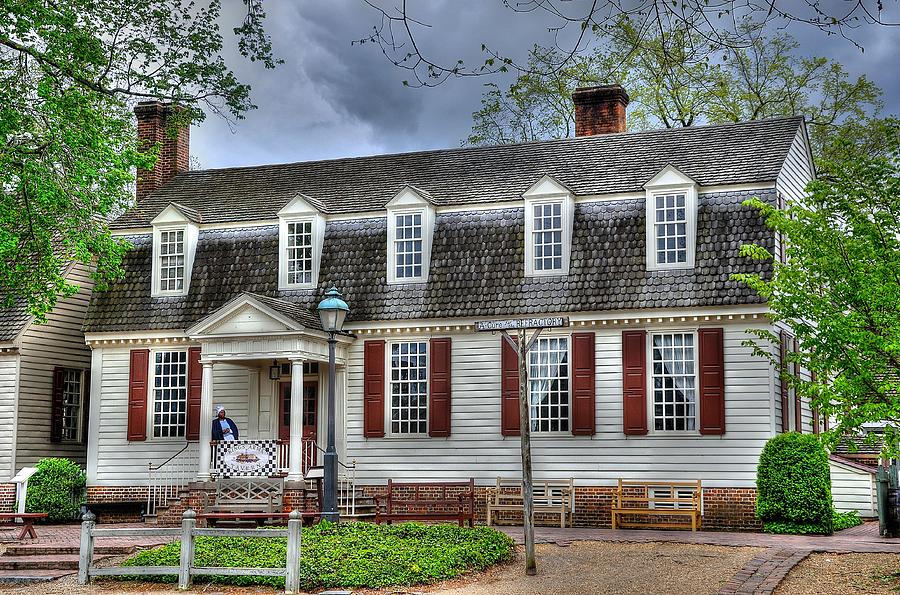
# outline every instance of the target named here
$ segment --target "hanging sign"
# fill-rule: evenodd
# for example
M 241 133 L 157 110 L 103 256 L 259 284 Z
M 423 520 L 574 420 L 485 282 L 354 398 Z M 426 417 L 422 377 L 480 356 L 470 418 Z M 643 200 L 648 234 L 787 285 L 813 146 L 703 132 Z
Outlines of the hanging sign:
M 247 441 L 225 441 L 216 443 L 216 454 L 217 468 L 223 477 L 250 476 L 259 476 L 266 477 L 272 475 L 276 471 L 275 442 L 268 440 L 249 440 Z
M 544 317 L 520 319 L 491 320 L 487 321 L 479 321 L 475 323 L 475 331 L 498 331 L 528 329 L 547 328 L 555 328 L 566 327 L 570 324 L 568 317 L 556 316 L 558 317 Z

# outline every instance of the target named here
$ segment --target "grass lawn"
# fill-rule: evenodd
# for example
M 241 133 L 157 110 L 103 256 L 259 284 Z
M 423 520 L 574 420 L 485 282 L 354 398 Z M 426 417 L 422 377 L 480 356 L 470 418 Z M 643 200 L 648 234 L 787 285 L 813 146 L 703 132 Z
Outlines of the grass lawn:
M 324 522 L 315 526 L 303 528 L 300 565 L 301 587 L 305 590 L 336 587 L 354 588 L 425 584 L 453 578 L 470 571 L 479 571 L 511 558 L 514 551 L 513 541 L 503 533 L 487 527 L 461 528 L 454 525 L 424 525 L 413 523 L 390 525 L 376 525 L 368 523 L 343 523 L 336 525 Z M 196 539 L 195 565 L 213 567 L 284 567 L 286 558 L 286 539 L 268 538 L 228 538 L 209 537 Z M 137 553 L 126 561 L 123 565 L 146 566 L 178 566 L 181 544 L 177 542 Z M 241 585 L 261 585 L 284 586 L 282 577 L 244 577 L 218 576 L 209 578 L 214 582 Z M 156 577 L 160 580 L 174 581 L 175 577 Z M 140 580 L 153 580 L 152 576 Z

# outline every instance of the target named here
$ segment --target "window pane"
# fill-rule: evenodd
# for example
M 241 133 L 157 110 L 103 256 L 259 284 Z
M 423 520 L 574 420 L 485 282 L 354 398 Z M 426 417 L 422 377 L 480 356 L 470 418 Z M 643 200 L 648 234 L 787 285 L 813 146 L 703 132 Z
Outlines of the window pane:
M 569 431 L 568 338 L 542 338 L 537 340 L 529 353 L 529 385 L 531 430 L 537 432 Z
M 533 214 L 532 246 L 533 250 L 533 270 L 538 271 L 561 271 L 563 247 L 562 240 L 562 230 L 561 203 L 551 203 L 553 204 L 534 205 Z
M 62 415 L 62 439 L 68 441 L 76 441 L 80 438 L 79 433 L 82 416 L 82 387 L 83 371 L 74 369 L 64 369 L 62 383 Z
M 154 360 L 154 399 L 153 433 L 154 437 L 183 437 L 185 433 L 187 402 L 187 351 L 172 351 L 170 352 L 156 352 Z
M 423 243 L 422 215 L 417 213 L 412 215 L 396 215 L 395 220 L 395 238 L 394 243 L 395 257 L 395 276 L 399 279 L 406 279 L 422 277 Z
M 427 424 L 428 385 L 427 380 L 427 342 L 405 342 L 391 344 L 391 355 L 390 390 L 391 397 L 390 406 L 391 434 L 427 434 Z
M 653 334 L 652 360 L 654 429 L 661 430 L 692 431 L 696 429 L 696 392 L 694 370 L 694 335 L 690 333 Z
M 312 283 L 313 268 L 312 231 L 312 221 L 305 221 L 301 222 L 292 222 L 287 224 L 287 252 L 286 256 L 287 272 L 287 283 L 291 285 Z
M 159 258 L 159 286 L 161 291 L 178 291 L 183 289 L 184 277 L 184 231 L 162 231 L 160 235 Z
M 670 264 L 685 263 L 687 258 L 686 199 L 685 194 L 673 194 L 669 195 L 656 196 L 655 221 L 655 236 L 657 240 L 656 254 L 657 264 Z

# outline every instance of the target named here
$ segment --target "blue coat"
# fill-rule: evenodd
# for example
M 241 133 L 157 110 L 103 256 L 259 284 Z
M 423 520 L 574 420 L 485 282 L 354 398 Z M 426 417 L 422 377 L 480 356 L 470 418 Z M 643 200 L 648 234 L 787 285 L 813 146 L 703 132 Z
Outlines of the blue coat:
M 219 418 L 217 416 L 212 422 L 212 432 L 211 436 L 213 441 L 220 441 L 224 440 L 224 434 L 222 430 Z M 226 417 L 225 420 L 231 429 L 231 432 L 235 440 L 239 440 L 239 435 L 237 426 L 230 418 Z

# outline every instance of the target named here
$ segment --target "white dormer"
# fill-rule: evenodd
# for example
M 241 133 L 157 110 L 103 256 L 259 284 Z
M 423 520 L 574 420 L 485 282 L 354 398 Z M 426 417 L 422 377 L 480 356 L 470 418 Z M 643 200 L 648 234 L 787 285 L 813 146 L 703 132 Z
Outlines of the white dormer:
M 396 194 L 386 205 L 388 229 L 387 250 L 387 280 L 389 284 L 412 283 L 425 283 L 428 278 L 435 216 L 433 201 L 427 192 L 408 185 Z
M 282 209 L 278 212 L 279 222 L 279 290 L 316 288 L 318 282 L 318 277 L 325 230 L 325 220 L 320 208 L 316 206 L 317 201 L 299 193 Z
M 646 193 L 646 265 L 648 270 L 691 269 L 695 264 L 697 217 L 697 204 L 698 184 L 673 166 L 667 165 L 644 186 Z
M 546 174 L 523 194 L 525 205 L 525 276 L 546 276 L 567 275 L 569 271 L 574 217 L 574 195 L 568 188 Z
M 155 297 L 188 295 L 193 263 L 198 240 L 200 215 L 195 211 L 174 203 L 171 203 L 152 220 L 153 234 L 152 274 L 151 295 Z

